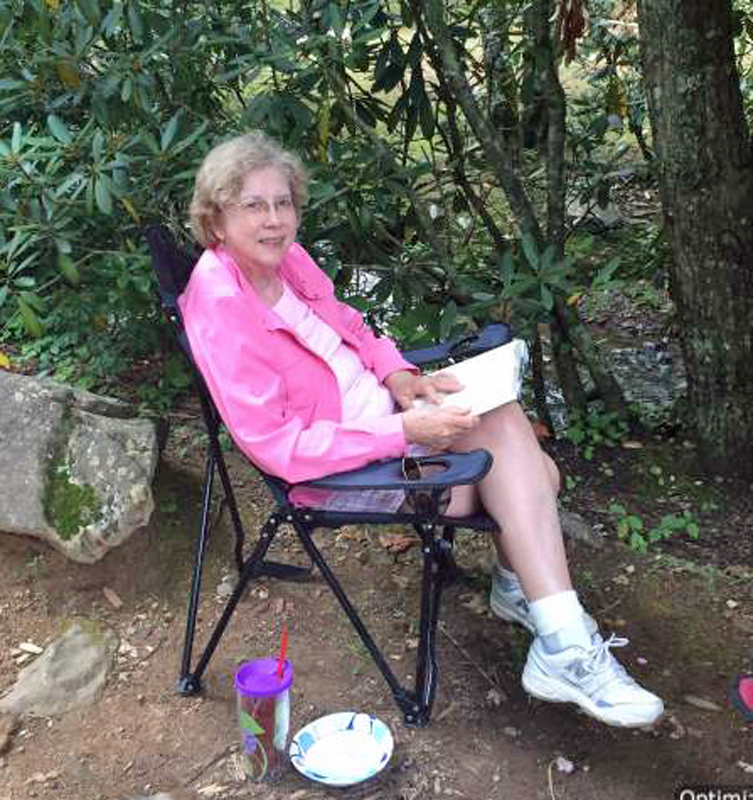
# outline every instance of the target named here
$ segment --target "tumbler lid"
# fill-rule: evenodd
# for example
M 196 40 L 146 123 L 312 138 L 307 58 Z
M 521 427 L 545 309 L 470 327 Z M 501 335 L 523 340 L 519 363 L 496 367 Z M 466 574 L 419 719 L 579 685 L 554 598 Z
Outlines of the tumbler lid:
M 241 664 L 235 675 L 235 688 L 242 696 L 262 697 L 275 695 L 289 689 L 293 680 L 293 670 L 291 662 L 286 659 L 283 663 L 282 677 L 277 677 L 278 659 L 269 657 L 251 660 Z

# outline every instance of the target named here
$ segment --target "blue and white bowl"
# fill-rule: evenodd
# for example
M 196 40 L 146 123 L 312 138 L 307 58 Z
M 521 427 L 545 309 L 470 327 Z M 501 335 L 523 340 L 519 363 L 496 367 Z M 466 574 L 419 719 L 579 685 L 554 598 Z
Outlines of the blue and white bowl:
M 321 717 L 305 726 L 294 736 L 289 749 L 291 761 L 298 771 L 311 780 L 333 786 L 349 786 L 369 779 L 382 770 L 390 759 L 394 745 L 393 738 L 389 729 L 382 721 L 366 713 L 340 712 Z

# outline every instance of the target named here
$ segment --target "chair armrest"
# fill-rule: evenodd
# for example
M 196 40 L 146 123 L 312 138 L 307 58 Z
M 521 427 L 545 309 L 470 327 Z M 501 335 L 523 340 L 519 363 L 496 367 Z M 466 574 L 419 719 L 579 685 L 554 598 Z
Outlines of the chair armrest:
M 491 468 L 492 456 L 485 450 L 476 450 L 466 453 L 443 453 L 436 455 L 416 457 L 414 460 L 423 465 L 441 468 L 416 480 L 406 480 L 403 475 L 401 457 L 383 461 L 373 462 L 359 469 L 331 475 L 318 479 L 302 482 L 296 485 L 333 490 L 362 490 L 367 489 L 394 490 L 440 489 L 457 485 L 474 484 L 481 480 Z
M 479 354 L 491 349 L 507 343 L 512 340 L 512 332 L 510 326 L 505 323 L 493 323 L 485 326 L 482 330 L 475 334 L 457 339 L 439 343 L 430 347 L 406 351 L 401 354 L 409 362 L 417 366 L 454 357 L 467 357 Z

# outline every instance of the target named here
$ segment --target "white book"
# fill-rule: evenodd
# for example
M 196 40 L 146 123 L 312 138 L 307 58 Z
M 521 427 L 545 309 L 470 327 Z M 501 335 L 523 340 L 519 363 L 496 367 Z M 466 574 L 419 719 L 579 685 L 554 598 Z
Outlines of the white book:
M 528 349 L 524 340 L 515 339 L 510 342 L 437 371 L 454 375 L 464 388 L 456 392 L 443 394 L 441 404 L 469 408 L 474 415 L 479 415 L 506 403 L 519 399 L 523 374 L 528 362 Z M 424 398 L 417 398 L 414 403 L 417 408 L 434 405 Z

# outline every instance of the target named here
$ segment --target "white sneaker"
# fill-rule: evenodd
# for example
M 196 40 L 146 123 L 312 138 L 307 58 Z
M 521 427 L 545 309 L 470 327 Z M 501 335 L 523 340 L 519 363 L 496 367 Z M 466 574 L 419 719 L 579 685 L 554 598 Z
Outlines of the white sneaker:
M 532 634 L 536 635 L 536 629 L 530 615 L 529 604 L 519 583 L 506 581 L 494 570 L 492 574 L 492 581 L 490 595 L 490 609 L 498 617 L 506 621 L 520 624 L 527 628 Z M 602 641 L 596 621 L 589 614 L 584 613 L 587 630 L 592 639 L 592 644 L 599 645 Z
M 522 677 L 522 684 L 527 692 L 537 698 L 554 702 L 571 702 L 576 704 L 587 714 L 609 725 L 628 727 L 638 727 L 650 725 L 658 719 L 665 709 L 660 698 L 644 689 L 631 678 L 610 652 L 610 648 L 625 646 L 629 640 L 613 636 L 588 648 L 571 647 L 557 653 L 547 653 L 541 640 L 537 638 L 532 643 Z
M 492 575 L 492 582 L 490 596 L 490 608 L 495 615 L 504 620 L 520 624 L 527 628 L 531 633 L 535 634 L 535 627 L 530 616 L 528 602 L 519 583 L 504 582 L 495 569 Z

